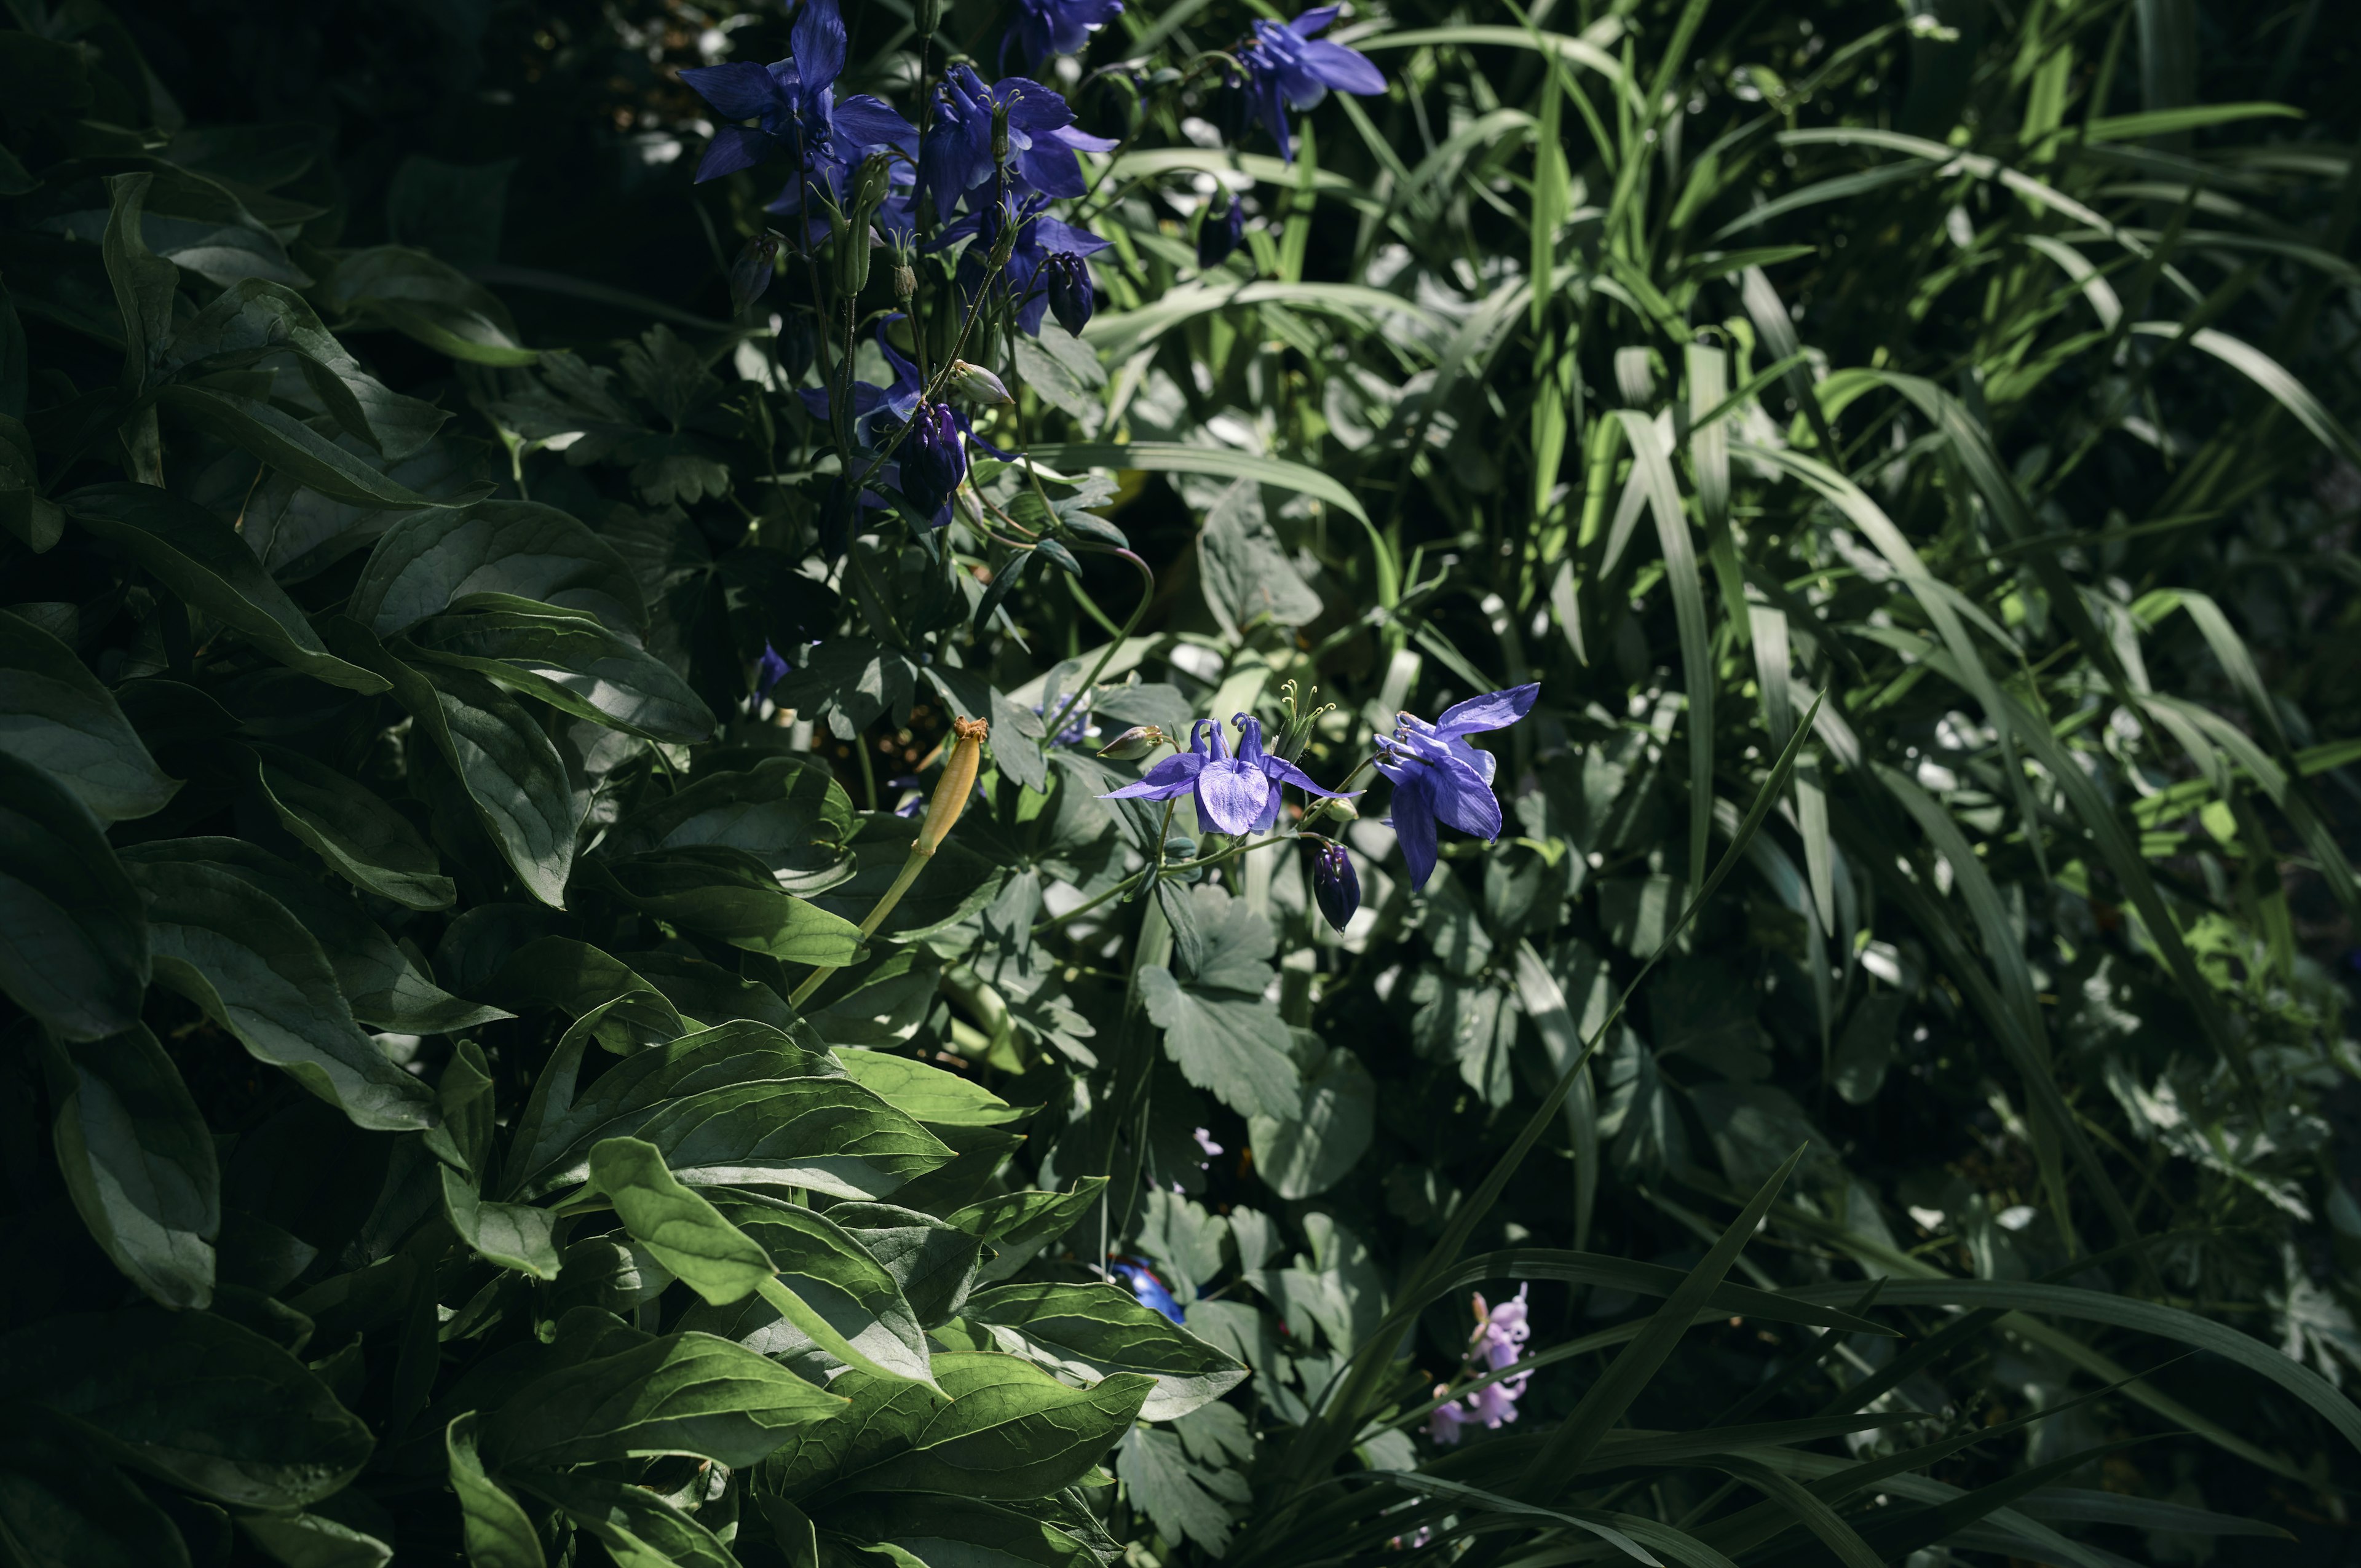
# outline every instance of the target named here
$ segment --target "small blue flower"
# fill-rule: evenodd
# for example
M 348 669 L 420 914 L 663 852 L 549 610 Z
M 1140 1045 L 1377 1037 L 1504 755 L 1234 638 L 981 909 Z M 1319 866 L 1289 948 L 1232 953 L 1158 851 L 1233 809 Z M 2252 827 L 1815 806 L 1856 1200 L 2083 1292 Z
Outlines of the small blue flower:
M 936 118 L 926 143 L 918 184 L 936 201 L 938 218 L 947 218 L 961 196 L 994 179 L 993 126 L 996 111 L 1006 109 L 1010 193 L 1073 198 L 1086 193 L 1076 153 L 1111 151 L 1118 142 L 1075 130 L 1073 113 L 1059 93 L 1030 80 L 1015 76 L 986 86 L 970 65 L 953 66 L 937 90 Z
M 1123 13 L 1122 0 L 1019 0 L 1015 37 L 1028 64 L 1037 71 L 1053 55 L 1079 54 L 1087 48 L 1091 34 Z
M 1437 859 L 1437 821 L 1488 841 L 1499 837 L 1502 815 L 1492 787 L 1497 763 L 1492 756 L 1467 744 L 1465 735 L 1506 728 L 1526 716 L 1537 697 L 1538 682 L 1471 698 L 1448 709 L 1432 724 L 1404 712 L 1393 735 L 1379 743 L 1384 753 L 1376 767 L 1395 784 L 1390 816 L 1415 889 L 1423 889 Z
M 718 127 L 695 176 L 699 182 L 744 169 L 785 150 L 795 153 L 807 178 L 815 177 L 840 192 L 843 170 L 871 148 L 915 145 L 917 129 L 879 98 L 863 94 L 836 102 L 832 88 L 845 63 L 847 37 L 836 0 L 809 0 L 791 31 L 791 57 L 766 66 L 745 60 L 682 70 L 680 78 L 730 123 Z
M 1070 748 L 1098 739 L 1102 731 L 1092 718 L 1089 702 L 1086 698 L 1076 706 L 1068 721 L 1051 740 L 1051 744 Z M 1048 717 L 1045 705 L 1033 705 L 1033 712 L 1039 717 Z
M 773 688 L 792 668 L 767 641 L 755 671 L 753 696 L 757 704 L 767 700 Z
M 1184 1322 L 1183 1309 L 1155 1274 L 1142 1265 L 1116 1260 L 1109 1266 L 1110 1272 L 1128 1284 L 1137 1299 L 1164 1315 L 1177 1325 Z
M 1049 312 L 1071 335 L 1080 336 L 1094 313 L 1096 292 L 1086 263 L 1082 256 L 1068 251 L 1050 254 L 1042 264 L 1041 276 Z
M 1290 784 L 1309 793 L 1331 799 L 1345 797 L 1321 787 L 1294 765 L 1264 752 L 1259 721 L 1244 714 L 1233 716 L 1240 736 L 1237 756 L 1228 754 L 1221 726 L 1214 720 L 1199 720 L 1192 729 L 1191 751 L 1159 762 L 1141 780 L 1100 797 L 1171 800 L 1185 795 L 1194 795 L 1200 832 L 1235 835 L 1267 832 L 1276 824 L 1282 785 Z
M 1246 73 L 1243 84 L 1250 111 L 1273 136 L 1284 159 L 1291 163 L 1292 150 L 1287 112 L 1314 107 L 1331 88 L 1360 95 L 1383 94 L 1387 85 L 1380 72 L 1363 55 L 1346 47 L 1314 38 L 1338 17 L 1343 7 L 1329 5 L 1306 12 L 1286 26 L 1264 20 L 1253 21 L 1250 38 L 1232 51 Z
M 1323 915 L 1336 931 L 1343 933 L 1361 904 L 1361 891 L 1356 873 L 1349 855 L 1343 845 L 1329 840 L 1319 845 L 1314 855 L 1312 883 L 1313 896 Z
M 967 465 L 961 436 L 961 420 L 947 404 L 923 401 L 914 413 L 911 428 L 899 450 L 901 489 L 920 512 L 931 517 L 945 507 L 965 476 Z
M 963 238 L 971 240 L 961 258 L 957 282 L 970 302 L 987 282 L 986 266 L 1004 221 L 1018 225 L 1003 276 L 1016 307 L 1018 330 L 1037 337 L 1044 314 L 1054 307 L 1051 290 L 1063 269 L 1080 269 L 1082 287 L 1090 287 L 1084 258 L 1111 247 L 1112 243 L 1087 230 L 1047 215 L 1047 196 L 1034 195 L 1004 210 L 987 205 L 951 223 L 941 232 L 938 243 L 947 246 Z M 1090 310 L 1084 308 L 1081 319 L 1087 323 Z
M 1197 240 L 1197 258 L 1200 269 L 1210 269 L 1218 266 L 1235 251 L 1243 241 L 1245 214 L 1241 200 L 1234 193 L 1228 196 L 1225 213 L 1217 217 L 1209 208 L 1201 220 Z

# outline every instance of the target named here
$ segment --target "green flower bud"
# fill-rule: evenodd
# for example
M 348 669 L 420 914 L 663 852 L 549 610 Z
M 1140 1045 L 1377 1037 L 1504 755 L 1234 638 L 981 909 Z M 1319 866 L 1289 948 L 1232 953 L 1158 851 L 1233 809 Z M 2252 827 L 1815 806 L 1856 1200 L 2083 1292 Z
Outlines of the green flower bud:
M 952 361 L 947 374 L 947 387 L 954 393 L 989 406 L 1012 405 L 1014 400 L 1005 385 L 993 372 L 962 359 Z
M 1102 759 L 1115 761 L 1135 761 L 1148 754 L 1157 748 L 1169 742 L 1168 738 L 1159 726 L 1142 725 L 1126 729 L 1096 754 Z

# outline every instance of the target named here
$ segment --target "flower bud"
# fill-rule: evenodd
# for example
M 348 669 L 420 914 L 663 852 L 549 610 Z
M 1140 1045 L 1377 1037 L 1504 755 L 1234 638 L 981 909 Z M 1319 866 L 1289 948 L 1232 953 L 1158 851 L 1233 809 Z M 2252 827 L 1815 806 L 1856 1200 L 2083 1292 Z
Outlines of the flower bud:
M 897 302 L 906 306 L 917 291 L 917 280 L 915 269 L 905 260 L 897 259 L 892 273 L 893 287 Z
M 995 103 L 992 120 L 990 148 L 995 169 L 1005 169 L 1010 159 L 1009 118 L 1014 94 Z
M 1159 727 L 1153 725 L 1141 725 L 1126 729 L 1096 754 L 1102 759 L 1115 761 L 1134 761 L 1148 755 L 1155 749 L 1166 743 L 1169 739 Z
M 1197 245 L 1200 269 L 1210 269 L 1219 265 L 1236 250 L 1243 239 L 1245 215 L 1242 203 L 1235 194 L 1227 195 L 1226 212 L 1217 217 L 1209 206 L 1200 224 Z
M 862 160 L 857 174 L 852 206 L 855 222 L 864 223 L 878 211 L 890 193 L 893 159 L 889 154 L 876 153 Z
M 989 406 L 1013 405 L 1014 400 L 1005 387 L 994 373 L 962 359 L 954 359 L 947 371 L 947 386 L 956 393 Z
M 1050 254 L 1043 268 L 1049 308 L 1057 322 L 1071 334 L 1079 336 L 1093 315 L 1096 291 L 1083 258 L 1063 251 Z
M 923 402 L 914 413 L 911 428 L 899 450 L 901 489 L 917 510 L 930 517 L 939 511 L 958 488 L 966 472 L 966 460 L 958 423 L 947 404 Z
M 1312 875 L 1312 894 L 1323 915 L 1336 931 L 1343 933 L 1361 903 L 1361 889 L 1350 856 L 1341 844 L 1323 840 L 1315 850 Z
M 914 854 L 931 855 L 951 830 L 974 792 L 981 763 L 982 746 L 989 732 L 988 721 L 957 717 L 953 718 L 954 745 L 929 804 L 926 817 L 912 850 Z
M 730 269 L 729 281 L 733 312 L 746 312 L 771 284 L 783 237 L 779 235 L 766 231 L 751 238 L 741 249 Z
M 914 12 L 914 25 L 917 36 L 922 38 L 931 38 L 939 29 L 943 0 L 917 0 Z

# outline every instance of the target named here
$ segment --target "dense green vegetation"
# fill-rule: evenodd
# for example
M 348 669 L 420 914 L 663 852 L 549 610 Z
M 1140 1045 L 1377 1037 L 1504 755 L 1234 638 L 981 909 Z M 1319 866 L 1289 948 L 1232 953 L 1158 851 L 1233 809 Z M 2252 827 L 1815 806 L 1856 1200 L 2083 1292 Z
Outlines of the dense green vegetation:
M 778 4 L 7 0 L 0 8 L 0 1560 L 32 1564 L 1150 1565 L 2346 1562 L 2361 1463 L 2361 1053 L 2345 1006 L 2361 977 L 2361 29 L 2323 0 L 1507 1 L 1395 0 L 1298 27 L 1258 0 Z

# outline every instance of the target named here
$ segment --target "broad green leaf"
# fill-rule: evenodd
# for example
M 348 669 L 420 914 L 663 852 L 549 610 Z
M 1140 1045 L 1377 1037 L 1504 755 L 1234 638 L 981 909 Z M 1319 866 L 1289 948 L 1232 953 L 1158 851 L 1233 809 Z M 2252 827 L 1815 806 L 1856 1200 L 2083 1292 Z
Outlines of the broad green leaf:
M 462 1242 L 489 1261 L 548 1281 L 557 1278 L 562 1262 L 555 1244 L 555 1213 L 545 1208 L 482 1200 L 475 1179 L 445 1166 L 438 1168 L 445 1215 Z
M 419 1130 L 434 1123 L 434 1095 L 427 1086 L 392 1064 L 357 1027 L 318 938 L 276 899 L 224 868 L 143 856 L 135 850 L 131 874 L 146 901 L 158 980 L 186 995 L 236 1037 L 256 1058 L 281 1068 L 310 1091 L 344 1111 L 357 1125 L 382 1130 Z
M 300 1513 L 291 1515 L 247 1515 L 238 1519 L 239 1527 L 266 1554 L 288 1568 L 385 1568 L 394 1556 L 391 1545 L 362 1530 L 316 1513 Z
M 276 746 L 258 745 L 244 749 L 263 799 L 284 828 L 320 855 L 328 867 L 357 887 L 412 909 L 447 908 L 457 897 L 453 881 L 442 874 L 438 857 L 407 818 L 355 780 L 302 754 Z
M 216 1277 L 214 1242 L 220 1229 L 220 1178 L 212 1135 L 170 1057 L 144 1025 L 104 1039 L 50 1046 L 45 1057 L 52 1079 L 50 1095 L 58 1162 L 75 1206 L 93 1236 L 122 1272 L 160 1306 L 201 1310 L 211 1304 Z
M 1150 1019 L 1164 1032 L 1165 1049 L 1191 1083 L 1213 1092 L 1227 1105 L 1246 1115 L 1290 1122 L 1302 1113 L 1299 1074 L 1290 1052 L 1290 1036 L 1276 1007 L 1259 996 L 1182 985 L 1165 969 L 1152 965 L 1138 971 L 1139 987 Z
M 449 1478 L 458 1499 L 465 1548 L 472 1568 L 544 1568 L 545 1559 L 537 1530 L 516 1498 L 487 1473 L 478 1453 L 478 1414 L 471 1410 L 454 1419 L 445 1430 L 445 1450 Z
M 1016 1508 L 1003 1508 L 970 1497 L 918 1495 L 858 1499 L 819 1510 L 815 1521 L 832 1536 L 891 1548 L 896 1568 L 1095 1568 L 1102 1560 L 1071 1533 Z
M 368 322 L 392 328 L 452 358 L 495 367 L 517 367 L 534 363 L 539 353 L 522 345 L 508 312 L 496 296 L 463 273 L 421 250 L 382 245 L 343 254 L 324 282 L 323 294 L 335 309 L 356 313 Z
M 604 1139 L 590 1149 L 588 1164 L 591 1187 L 609 1200 L 635 1241 L 713 1307 L 740 1301 L 777 1272 L 762 1245 L 726 1219 L 706 1198 L 675 1179 L 655 1146 L 632 1137 Z
M 366 694 L 387 690 L 385 679 L 332 654 L 294 602 L 273 582 L 233 528 L 214 514 L 152 486 L 111 482 L 87 487 L 63 498 L 66 511 L 85 529 L 121 550 L 191 606 L 242 634 L 271 659 L 329 685 Z
M 313 427 L 268 401 L 214 387 L 176 383 L 157 393 L 158 405 L 204 432 L 252 455 L 266 466 L 328 497 L 352 504 L 391 509 L 424 509 L 437 516 L 446 510 L 434 499 L 409 488 Z
M 1367 524 L 1368 516 L 1350 489 L 1327 473 L 1301 464 L 1226 448 L 1150 442 L 1125 444 L 1035 444 L 1028 451 L 1035 461 L 1066 474 L 1088 468 L 1202 474 L 1229 479 L 1246 479 L 1305 495 L 1327 503 Z
M 52 1031 L 68 1039 L 97 1039 L 137 1027 L 152 962 L 144 904 L 104 837 L 104 827 L 76 795 L 44 770 L 0 749 L 0 989 Z
M 566 763 L 546 733 L 521 706 L 487 679 L 463 669 L 412 665 L 394 657 L 351 622 L 339 622 L 332 629 L 338 646 L 379 675 L 457 774 L 484 829 L 533 896 L 554 908 L 562 908 L 565 887 L 571 872 L 582 808 Z
M 1239 628 L 1267 621 L 1280 626 L 1302 626 L 1317 619 L 1323 609 L 1319 595 L 1302 581 L 1266 516 L 1258 485 L 1243 478 L 1233 482 L 1208 513 L 1199 541 L 1199 569 L 1205 602 L 1228 634 L 1235 637 Z
M 136 395 L 144 390 L 155 370 L 170 332 L 179 273 L 172 262 L 152 254 L 144 236 L 144 207 L 156 181 L 151 173 L 126 173 L 108 178 L 111 205 L 101 243 L 106 271 L 114 291 L 126 352 L 121 383 L 125 391 Z
M 676 793 L 653 799 L 618 823 L 601 848 L 603 853 L 622 856 L 661 850 L 709 846 L 741 850 L 754 854 L 776 874 L 785 891 L 808 896 L 851 876 L 855 864 L 841 847 L 858 820 L 850 798 L 826 768 L 801 757 L 768 757 L 746 770 L 700 773 Z
M 1142 1425 L 1126 1434 L 1116 1453 L 1115 1468 L 1134 1508 L 1144 1510 L 1168 1541 L 1191 1540 L 1208 1553 L 1224 1552 L 1242 1505 L 1249 1504 L 1253 1496 L 1243 1476 L 1234 1469 L 1192 1464 L 1182 1440 L 1177 1433 Z
M 1062 1193 L 1027 1190 L 977 1201 L 949 1216 L 951 1223 L 978 1236 L 985 1245 L 997 1250 L 997 1256 L 987 1259 L 979 1272 L 978 1282 L 986 1285 L 1010 1277 L 1045 1246 L 1063 1237 L 1097 1203 L 1108 1179 L 1096 1176 L 1083 1178 L 1072 1190 Z
M 1378 1086 L 1357 1057 L 1349 1050 L 1334 1047 L 1313 1076 L 1302 1085 L 1301 1114 L 1292 1121 L 1253 1115 L 1247 1123 L 1256 1169 L 1275 1192 L 1290 1200 L 1306 1199 L 1332 1189 L 1350 1172 L 1367 1151 L 1374 1134 Z
M 1380 319 L 1408 317 L 1410 326 L 1432 329 L 1442 323 L 1426 307 L 1385 291 L 1349 283 L 1228 282 L 1193 283 L 1170 288 L 1150 303 L 1130 311 L 1098 314 L 1089 323 L 1082 338 L 1085 344 L 1115 362 L 1124 360 L 1153 345 L 1159 337 L 1199 316 L 1265 303 L 1281 304 L 1299 312 L 1332 314 L 1365 331 Z M 1041 448 L 1035 448 L 1035 458 L 1063 469 L 1070 465 L 1040 456 Z M 1085 466 L 1115 466 L 1091 461 Z
M 605 1048 L 621 1055 L 682 1036 L 689 1026 L 671 1002 L 661 992 L 618 959 L 598 948 L 570 938 L 553 936 L 533 938 L 510 955 L 482 988 L 514 1007 L 555 1006 L 581 1021 L 592 1021 L 594 1036 Z
M 1115 1373 L 1087 1390 L 1071 1387 L 1017 1357 L 981 1353 L 944 1353 L 933 1360 L 942 1394 L 852 1371 L 839 1375 L 829 1387 L 852 1400 L 845 1418 L 798 1431 L 763 1467 L 763 1485 L 796 1500 L 824 1494 L 832 1500 L 862 1492 L 938 1491 L 987 1500 L 1037 1497 L 1081 1478 L 1130 1425 L 1156 1384 L 1148 1376 Z
M 142 817 L 160 809 L 180 787 L 156 763 L 110 694 L 64 643 L 15 613 L 0 610 L 0 743 L 19 759 L 39 766 L 75 793 L 104 822 Z
M 1104 1282 L 1004 1285 L 972 1296 L 961 1316 L 992 1330 L 1001 1350 L 1033 1360 L 1054 1372 L 1090 1380 L 1118 1372 L 1145 1374 L 1156 1381 L 1140 1412 L 1142 1420 L 1170 1421 L 1220 1398 L 1246 1378 L 1246 1366 L 1199 1339 L 1124 1289 Z
M 699 1288 L 713 1310 L 692 1308 L 682 1325 L 723 1335 L 774 1357 L 790 1358 L 814 1346 L 867 1374 L 931 1386 L 928 1343 L 917 1316 L 894 1275 L 829 1214 L 750 1194 L 715 1191 L 716 1216 L 777 1268 L 778 1279 L 766 1272 L 753 1282 L 761 1299 L 722 1300 Z
M 840 1202 L 830 1205 L 826 1217 L 843 1229 L 894 1279 L 921 1327 L 932 1328 L 959 1312 L 974 1283 L 983 1248 L 982 1238 L 949 1221 L 900 1206 L 878 1203 Z
M 760 859 L 748 851 L 715 846 L 689 846 L 588 863 L 600 883 L 640 912 L 667 923 L 784 962 L 834 967 L 851 963 L 861 951 L 861 931 L 850 921 L 785 892 Z
M 518 1390 L 483 1421 L 483 1447 L 499 1465 L 543 1468 L 669 1453 L 693 1454 L 737 1468 L 760 1463 L 802 1429 L 836 1424 L 829 1419 L 847 1408 L 844 1397 L 815 1387 L 754 1352 L 703 1333 L 673 1334 L 549 1373 Z
M 846 1048 L 836 1057 L 852 1079 L 919 1123 L 942 1126 L 994 1126 L 1021 1121 L 1031 1112 L 1009 1104 L 967 1077 L 910 1058 L 878 1051 Z
M 648 620 L 638 582 L 615 549 L 570 515 L 548 506 L 524 501 L 484 501 L 465 509 L 427 510 L 406 518 L 379 540 L 361 573 L 344 613 L 382 640 L 401 634 L 472 594 L 500 594 L 585 613 L 611 625 L 644 627 Z
M 711 1530 L 644 1487 L 583 1474 L 533 1471 L 517 1476 L 519 1486 L 555 1504 L 569 1519 L 598 1540 L 619 1568 L 737 1568 L 736 1559 Z
M 954 1152 L 912 1119 L 848 1079 L 802 1078 L 713 1089 L 667 1102 L 635 1134 L 661 1149 L 671 1170 L 691 1184 L 809 1188 L 839 1197 L 859 1200 L 887 1198 L 908 1180 L 950 1163 Z
M 8 1420 L 0 1431 L 0 1540 L 8 1542 L 16 1558 L 29 1563 L 86 1564 L 93 1568 L 190 1568 L 190 1553 L 170 1519 L 127 1476 L 111 1463 L 98 1443 L 67 1420 L 35 1405 L 12 1405 Z
M 277 1344 L 216 1313 L 140 1309 L 47 1318 L 0 1339 L 0 1398 L 30 1400 L 71 1418 L 121 1460 L 173 1485 L 231 1506 L 272 1510 L 298 1509 L 335 1494 L 359 1472 L 374 1447 L 368 1427 L 342 1407 L 321 1379 Z
M 457 607 L 467 613 L 434 616 L 412 630 L 426 655 L 474 670 L 509 687 L 587 719 L 650 739 L 692 744 L 710 738 L 718 721 L 702 699 L 670 668 L 588 613 L 561 611 L 503 595 L 478 594 L 463 597 Z

